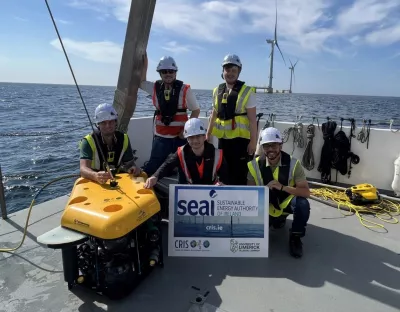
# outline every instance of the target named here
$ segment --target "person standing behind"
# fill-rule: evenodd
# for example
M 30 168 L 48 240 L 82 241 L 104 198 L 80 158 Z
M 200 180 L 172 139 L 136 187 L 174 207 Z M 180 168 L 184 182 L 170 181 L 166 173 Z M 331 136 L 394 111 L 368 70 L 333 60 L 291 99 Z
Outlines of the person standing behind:
M 183 136 L 183 131 L 185 123 L 188 119 L 187 110 L 192 112 L 190 118 L 197 118 L 200 113 L 200 109 L 195 97 L 189 85 L 184 83 L 176 78 L 178 68 L 174 59 L 169 56 L 163 56 L 160 60 L 156 70 L 162 78 L 154 83 L 146 80 L 148 64 L 147 53 L 144 59 L 144 65 L 142 75 L 141 89 L 151 95 L 153 104 L 155 108 L 154 135 L 151 153 L 149 161 L 142 168 L 148 176 L 151 176 L 167 158 L 169 154 L 175 153 L 178 147 L 187 143 Z
M 247 164 L 249 160 L 251 160 L 256 149 L 257 141 L 256 104 L 255 90 L 238 79 L 242 69 L 242 64 L 239 57 L 234 54 L 227 54 L 222 63 L 223 71 L 221 76 L 226 81 L 213 89 L 213 108 L 207 133 L 207 139 L 210 143 L 213 135 L 219 138 L 218 147 L 223 150 L 225 159 L 227 160 L 230 175 L 229 180 L 231 185 L 246 185 L 248 169 Z

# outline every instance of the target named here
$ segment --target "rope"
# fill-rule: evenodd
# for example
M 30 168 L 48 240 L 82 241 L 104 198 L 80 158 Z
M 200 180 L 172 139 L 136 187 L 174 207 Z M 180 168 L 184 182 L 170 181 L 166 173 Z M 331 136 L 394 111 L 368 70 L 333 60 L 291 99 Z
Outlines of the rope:
M 314 160 L 314 156 L 312 148 L 313 148 L 313 139 L 315 135 L 315 126 L 311 124 L 307 128 L 307 135 L 306 133 L 307 139 L 307 143 L 302 159 L 302 166 L 308 170 L 311 171 L 314 167 L 315 164 Z
M 399 223 L 398 219 L 393 216 L 400 214 L 400 204 L 391 201 L 383 198 L 378 204 L 363 205 L 361 206 L 352 204 L 343 190 L 334 190 L 327 188 L 319 188 L 315 189 L 311 189 L 311 193 L 315 199 L 322 199 L 325 201 L 330 201 L 335 203 L 341 214 L 345 216 L 356 215 L 363 226 L 367 228 L 382 228 L 386 230 L 384 225 L 366 219 L 363 215 L 370 215 L 386 223 L 395 224 Z M 348 210 L 350 214 L 343 213 L 343 210 Z
M 54 183 L 61 180 L 69 178 L 77 178 L 81 176 L 79 175 L 65 175 L 67 176 L 62 176 L 52 180 L 44 185 L 45 186 L 41 187 L 34 197 L 32 201 L 28 210 L 28 214 L 24 228 L 24 231 L 22 239 L 18 246 L 17 246 L 13 248 L 0 248 L 0 252 L 8 252 L 15 251 L 20 248 L 23 244 L 27 234 L 27 229 L 29 225 L 29 221 L 32 209 L 34 205 L 35 201 L 39 195 L 45 188 Z
M 368 150 L 369 143 L 370 129 L 371 123 L 371 119 L 369 119 L 368 125 L 366 129 L 366 120 L 363 120 L 363 126 L 358 135 L 357 136 L 357 140 L 358 140 L 362 143 L 363 143 L 367 142 L 367 148 Z
M 304 145 L 303 128 L 303 124 L 300 122 L 296 122 L 293 127 L 289 127 L 289 128 L 284 130 L 283 135 L 283 140 L 282 138 L 283 144 L 287 142 L 289 138 L 291 132 L 293 135 L 293 148 L 292 155 L 294 151 L 296 146 L 303 149 Z
M 81 127 L 80 127 L 68 130 L 61 131 L 57 132 L 43 132 L 19 133 L 0 133 L 0 137 L 7 137 L 24 136 L 28 137 L 37 136 L 49 136 L 63 134 L 70 133 L 70 132 L 86 128 L 87 127 L 91 125 L 89 124 L 86 125 Z

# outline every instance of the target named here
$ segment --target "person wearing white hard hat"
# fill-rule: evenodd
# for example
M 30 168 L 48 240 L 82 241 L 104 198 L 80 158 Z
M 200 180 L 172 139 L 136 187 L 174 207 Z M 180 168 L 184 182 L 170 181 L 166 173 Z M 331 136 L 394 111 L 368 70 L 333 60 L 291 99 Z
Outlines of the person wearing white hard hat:
M 188 119 L 188 111 L 192 111 L 190 118 L 198 117 L 200 113 L 200 108 L 197 102 L 196 98 L 189 85 L 180 80 L 176 79 L 178 68 L 175 60 L 169 56 L 163 56 L 158 63 L 156 70 L 159 74 L 161 79 L 154 82 L 146 81 L 148 62 L 146 53 L 144 60 L 144 64 L 140 88 L 152 96 L 152 103 L 155 108 L 154 123 L 154 136 L 150 158 L 148 162 L 144 165 L 143 169 L 150 177 L 165 160 L 169 154 L 176 152 L 178 147 L 184 145 L 186 141 L 183 136 L 184 125 Z
M 248 177 L 248 185 L 266 185 L 269 189 L 269 206 L 270 224 L 275 228 L 280 228 L 285 225 L 288 214 L 293 214 L 293 220 L 290 232 L 289 248 L 291 256 L 299 258 L 303 255 L 301 237 L 305 237 L 306 228 L 310 213 L 310 205 L 307 199 L 310 195 L 309 187 L 305 173 L 300 161 L 290 155 L 282 150 L 282 137 L 280 131 L 273 127 L 268 127 L 261 132 L 259 142 L 263 150 L 263 154 L 257 157 L 248 163 L 249 172 Z
M 95 110 L 94 120 L 98 129 L 93 133 L 87 135 L 80 141 L 80 172 L 82 177 L 88 179 L 95 181 L 101 184 L 105 183 L 111 178 L 110 174 L 106 171 L 105 162 L 107 162 L 111 170 L 115 172 L 128 172 L 138 176 L 141 172 L 140 168 L 135 166 L 134 157 L 130 142 L 128 135 L 116 130 L 118 116 L 116 111 L 111 104 L 99 104 Z M 103 150 L 104 159 L 99 149 Z
M 208 123 L 210 123 L 207 134 L 207 139 L 211 141 L 213 135 L 219 139 L 218 147 L 223 150 L 228 164 L 230 175 L 230 181 L 232 185 L 246 185 L 247 181 L 246 177 L 248 172 L 247 162 L 253 158 L 257 143 L 256 99 L 255 94 L 255 89 L 246 85 L 244 81 L 239 80 L 239 76 L 242 70 L 242 63 L 239 57 L 234 54 L 227 54 L 222 63 L 222 78 L 226 81 L 213 89 L 213 109 Z
M 206 129 L 203 122 L 197 118 L 191 118 L 186 123 L 184 129 L 184 135 L 187 140 L 187 144 L 178 148 L 177 152 L 169 156 L 168 158 L 152 176 L 147 179 L 144 186 L 146 188 L 151 188 L 161 179 L 177 168 L 179 173 L 179 184 L 221 185 L 228 184 L 228 170 L 226 162 L 224 159 L 223 151 L 215 148 L 214 145 L 206 141 Z

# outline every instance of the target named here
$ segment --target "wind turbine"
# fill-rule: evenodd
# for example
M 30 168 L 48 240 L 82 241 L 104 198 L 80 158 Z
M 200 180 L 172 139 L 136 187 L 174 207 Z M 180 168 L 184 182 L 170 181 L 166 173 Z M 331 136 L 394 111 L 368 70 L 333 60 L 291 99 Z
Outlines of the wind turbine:
M 277 0 L 276 2 L 276 15 L 275 28 L 274 39 L 267 39 L 266 42 L 270 44 L 271 44 L 270 64 L 269 87 L 268 85 L 267 91 L 269 93 L 273 93 L 272 83 L 273 73 L 273 64 L 274 52 L 274 48 L 275 44 L 277 46 L 285 64 L 286 66 L 286 63 L 280 48 L 278 44 L 277 37 Z
M 294 69 L 298 61 L 298 59 L 294 65 L 293 65 L 290 59 L 289 60 L 292 66 L 288 68 L 291 70 L 290 85 L 289 93 L 292 93 L 292 75 L 294 79 L 295 78 L 294 73 Z

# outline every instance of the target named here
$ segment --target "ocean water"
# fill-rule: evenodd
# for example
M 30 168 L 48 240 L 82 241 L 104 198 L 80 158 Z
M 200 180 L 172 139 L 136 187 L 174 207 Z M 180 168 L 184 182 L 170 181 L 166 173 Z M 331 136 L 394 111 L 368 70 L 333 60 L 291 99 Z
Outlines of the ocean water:
M 264 238 L 264 224 L 248 224 L 244 223 L 238 224 L 217 224 L 213 223 L 207 224 L 208 223 L 200 224 L 175 223 L 174 230 L 174 237 L 224 237 L 249 238 Z M 208 230 L 207 227 L 213 225 L 214 227 L 219 226 L 220 230 Z
M 80 139 L 91 131 L 89 123 L 75 85 L 56 85 L 0 83 L 0 164 L 2 169 L 7 209 L 11 213 L 28 207 L 37 191 L 46 183 L 60 176 L 79 173 L 79 155 L 78 144 Z M 400 98 L 388 97 L 302 94 L 273 94 L 257 93 L 258 111 L 267 114 L 276 114 L 276 120 L 296 121 L 297 116 L 302 116 L 301 121 L 306 122 L 317 116 L 320 124 L 328 117 L 337 120 L 341 118 L 354 118 L 359 126 L 363 119 L 371 119 L 374 127 L 388 127 L 390 119 L 396 119 L 395 125 L 400 125 Z M 82 95 L 91 116 L 99 103 L 113 101 L 114 87 L 81 86 Z M 44 190 L 36 200 L 36 204 L 69 193 L 75 179 L 67 179 L 56 182 Z M 134 116 L 152 115 L 153 111 L 151 100 L 140 90 Z M 194 90 L 202 110 L 202 116 L 210 109 L 212 90 Z

